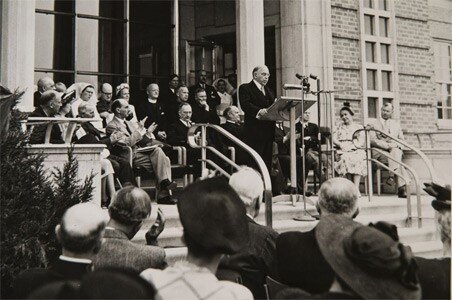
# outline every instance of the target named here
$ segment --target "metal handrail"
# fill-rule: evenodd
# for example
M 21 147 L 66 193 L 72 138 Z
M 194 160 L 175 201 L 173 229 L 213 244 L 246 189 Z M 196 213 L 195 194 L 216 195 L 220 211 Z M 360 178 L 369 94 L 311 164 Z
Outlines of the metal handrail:
M 442 130 L 440 131 L 404 131 L 404 134 L 411 135 L 415 135 L 419 143 L 419 147 L 422 148 L 423 148 L 423 144 L 420 136 L 423 135 L 427 135 L 429 138 L 431 143 L 431 147 L 434 147 L 434 142 L 433 135 L 437 135 L 452 134 L 452 131 L 450 130 Z
M 210 128 L 228 139 L 234 143 L 243 150 L 247 152 L 254 160 L 258 166 L 258 170 L 262 176 L 264 187 L 264 192 L 263 199 L 265 203 L 265 216 L 266 226 L 272 227 L 272 189 L 269 171 L 260 155 L 256 151 L 239 139 L 218 125 L 210 124 L 193 124 L 188 131 L 188 143 L 192 148 L 201 149 L 201 157 L 202 171 L 204 172 L 207 163 L 217 169 L 215 165 L 211 161 L 206 158 L 207 150 L 209 150 L 220 158 L 234 167 L 240 170 L 240 166 L 231 163 L 230 159 L 229 159 L 223 155 L 218 155 L 218 150 L 212 147 L 207 145 L 206 140 L 206 132 L 207 128 Z M 201 130 L 201 141 L 199 145 L 196 140 L 196 133 L 200 127 Z M 223 172 L 225 172 L 222 168 Z
M 420 183 L 419 178 L 414 170 L 409 166 L 402 162 L 398 161 L 383 151 L 376 148 L 372 148 L 372 150 L 377 152 L 407 169 L 413 178 L 415 182 L 416 192 L 417 207 L 418 227 L 421 228 L 422 226 L 422 216 Z M 381 162 L 375 159 L 371 158 L 371 161 L 400 177 L 404 180 L 407 185 L 407 208 L 408 218 L 411 222 L 412 216 L 411 211 L 411 207 L 410 194 L 408 182 L 405 177 L 391 169 L 387 166 Z
M 21 125 L 21 131 L 26 133 L 28 125 L 31 132 L 36 125 L 47 125 L 45 135 L 44 144 L 50 144 L 51 133 L 54 124 L 69 123 L 65 133 L 64 134 L 64 140 L 65 144 L 70 144 L 72 140 L 72 137 L 76 129 L 76 125 L 78 124 L 90 122 L 101 122 L 101 119 L 93 118 L 77 118 L 55 117 L 29 117 L 26 119 L 20 121 Z
M 353 136 L 357 135 L 360 131 L 364 131 L 367 136 L 367 132 L 373 131 L 380 134 L 385 137 L 387 137 L 401 145 L 413 151 L 420 156 L 422 160 L 425 164 L 429 172 L 430 178 L 432 182 L 442 183 L 443 182 L 437 175 L 435 171 L 431 162 L 424 153 L 415 147 L 414 147 L 410 145 L 404 141 L 388 134 L 377 129 L 366 127 L 368 128 L 364 128 L 356 130 L 353 134 Z M 367 146 L 363 147 L 359 146 L 361 145 L 354 145 L 359 149 L 368 150 Z

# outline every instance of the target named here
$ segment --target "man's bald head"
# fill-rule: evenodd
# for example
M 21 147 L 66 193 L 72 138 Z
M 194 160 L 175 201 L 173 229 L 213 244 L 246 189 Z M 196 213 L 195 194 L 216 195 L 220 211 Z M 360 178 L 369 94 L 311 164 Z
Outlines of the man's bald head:
M 49 90 L 55 90 L 55 84 L 53 80 L 49 77 L 43 77 L 39 79 L 37 83 L 38 91 L 40 91 L 42 93 Z
M 100 99 L 107 101 L 111 101 L 113 93 L 113 89 L 111 85 L 108 83 L 103 83 L 100 88 Z
M 60 224 L 56 226 L 56 231 L 57 237 L 64 250 L 79 254 L 89 253 L 93 252 L 96 253 L 100 247 L 101 242 L 106 225 L 108 220 L 107 216 L 100 207 L 91 203 L 80 203 L 69 208 L 64 214 Z
M 334 214 L 343 215 L 351 217 L 355 215 L 358 209 L 357 202 L 359 192 L 355 185 L 348 179 L 338 177 L 336 178 L 331 178 L 323 183 L 319 191 L 319 197 L 317 207 L 322 215 Z
M 146 90 L 148 97 L 149 98 L 155 100 L 159 97 L 159 88 L 158 84 L 154 83 L 152 83 L 148 85 Z

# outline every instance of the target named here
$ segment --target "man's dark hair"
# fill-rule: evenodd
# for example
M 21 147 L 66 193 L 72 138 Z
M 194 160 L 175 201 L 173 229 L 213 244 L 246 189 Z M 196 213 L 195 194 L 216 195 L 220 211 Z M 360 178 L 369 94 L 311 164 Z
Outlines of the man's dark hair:
M 172 81 L 174 78 L 178 78 L 179 80 L 179 76 L 176 74 L 171 74 L 169 77 L 169 81 Z
M 42 94 L 40 98 L 40 105 L 42 106 L 46 106 L 57 97 L 57 92 L 53 91 L 47 91 Z
M 223 116 L 227 118 L 228 115 L 232 108 L 232 106 L 228 106 L 223 112 Z
M 188 88 L 186 85 L 182 84 L 183 85 L 179 85 L 176 90 L 176 95 L 178 93 L 181 88 Z
M 195 92 L 195 95 L 198 95 L 198 93 L 205 92 L 207 91 L 205 89 L 200 87 L 201 88 L 197 88 Z
M 63 248 L 75 253 L 82 253 L 87 252 L 91 250 L 100 244 L 101 240 L 101 235 L 106 225 L 102 223 L 94 230 L 93 230 L 87 235 L 79 236 L 81 235 L 71 235 L 66 229 L 63 221 L 60 226 L 61 230 L 60 231 L 60 242 Z
M 217 82 L 217 86 L 220 82 L 224 82 L 222 83 L 226 84 L 226 81 L 223 79 L 219 79 Z
M 115 113 L 117 108 L 121 108 L 122 106 L 121 102 L 120 100 L 122 99 L 116 99 L 116 101 L 115 99 L 111 105 L 111 112 L 114 113 Z

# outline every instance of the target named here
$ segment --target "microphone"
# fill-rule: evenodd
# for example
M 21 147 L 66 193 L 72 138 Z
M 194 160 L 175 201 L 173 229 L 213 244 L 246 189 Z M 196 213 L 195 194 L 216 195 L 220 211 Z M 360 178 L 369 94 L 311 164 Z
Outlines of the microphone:
M 317 77 L 319 76 L 311 74 L 310 73 L 309 77 L 314 80 L 317 80 Z
M 295 75 L 297 79 L 302 80 L 303 80 L 304 76 L 303 76 L 298 73 L 295 74 Z

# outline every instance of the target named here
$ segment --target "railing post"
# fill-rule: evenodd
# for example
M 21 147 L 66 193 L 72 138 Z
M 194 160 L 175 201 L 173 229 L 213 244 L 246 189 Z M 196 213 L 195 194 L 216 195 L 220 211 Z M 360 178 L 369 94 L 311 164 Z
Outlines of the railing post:
M 371 163 L 370 159 L 372 156 L 371 150 L 370 137 L 367 130 L 364 130 L 365 134 L 366 150 L 367 171 L 367 178 L 368 194 L 369 203 L 371 200 L 371 198 L 373 194 L 373 182 L 372 165 L 372 161 Z
M 201 160 L 202 158 L 201 165 L 201 174 L 205 174 L 206 166 L 206 150 L 207 152 L 206 145 L 206 127 L 207 126 L 203 125 L 201 127 Z

